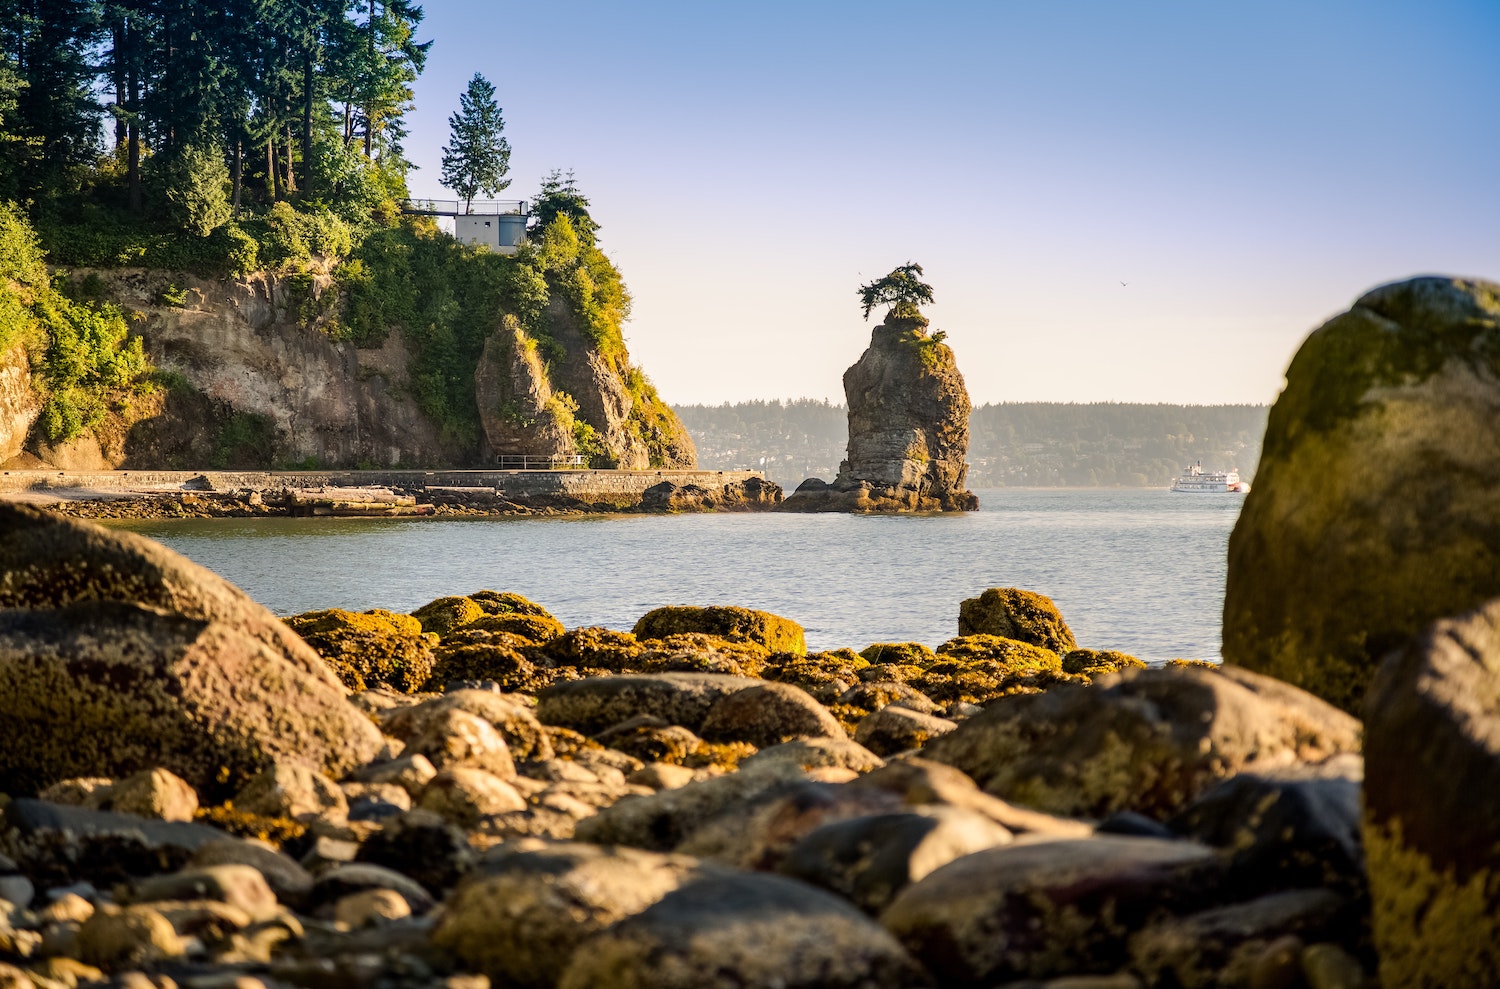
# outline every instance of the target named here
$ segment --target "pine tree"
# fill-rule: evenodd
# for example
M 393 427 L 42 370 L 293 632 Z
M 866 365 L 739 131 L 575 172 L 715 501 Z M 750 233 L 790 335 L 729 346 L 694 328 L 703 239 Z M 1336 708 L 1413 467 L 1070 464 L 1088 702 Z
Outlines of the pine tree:
M 509 169 L 510 146 L 502 135 L 504 124 L 495 96 L 495 88 L 481 74 L 475 73 L 460 101 L 460 110 L 449 117 L 450 140 L 443 150 L 441 176 L 442 184 L 464 198 L 467 213 L 477 192 L 489 196 L 510 186 L 510 180 L 503 178 Z

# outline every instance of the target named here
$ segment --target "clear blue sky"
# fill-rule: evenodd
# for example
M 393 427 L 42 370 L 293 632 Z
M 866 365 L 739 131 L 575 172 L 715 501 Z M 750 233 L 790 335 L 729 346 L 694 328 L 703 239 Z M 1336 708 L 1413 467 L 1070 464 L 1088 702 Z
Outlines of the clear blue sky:
M 907 259 L 921 262 L 936 293 L 932 324 L 947 331 L 974 401 L 1270 402 L 1289 358 L 1308 331 L 1373 285 L 1425 272 L 1500 278 L 1500 0 L 1182 2 L 1049 0 L 917 4 L 877 2 L 492 3 L 487 0 L 428 0 L 421 37 L 435 41 L 411 121 L 412 192 L 442 198 L 438 162 L 458 96 L 476 70 L 496 85 L 512 149 L 510 198 L 526 198 L 550 168 L 573 169 L 603 228 L 600 243 L 622 269 L 636 301 L 627 337 L 632 353 L 671 403 L 807 396 L 843 401 L 841 375 L 869 342 L 854 290 Z

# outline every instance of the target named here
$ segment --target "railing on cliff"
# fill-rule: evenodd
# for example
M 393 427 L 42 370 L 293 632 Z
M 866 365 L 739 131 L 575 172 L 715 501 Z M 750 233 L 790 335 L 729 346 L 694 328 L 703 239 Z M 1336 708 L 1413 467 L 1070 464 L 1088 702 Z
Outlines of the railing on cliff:
M 512 201 L 474 200 L 469 203 L 466 210 L 464 201 L 458 200 L 403 199 L 400 204 L 401 211 L 406 214 L 456 217 L 462 215 L 491 215 L 514 214 L 526 215 L 526 201 L 522 200 Z
M 497 455 L 497 464 L 500 470 L 555 470 L 582 469 L 587 466 L 582 455 L 565 456 Z

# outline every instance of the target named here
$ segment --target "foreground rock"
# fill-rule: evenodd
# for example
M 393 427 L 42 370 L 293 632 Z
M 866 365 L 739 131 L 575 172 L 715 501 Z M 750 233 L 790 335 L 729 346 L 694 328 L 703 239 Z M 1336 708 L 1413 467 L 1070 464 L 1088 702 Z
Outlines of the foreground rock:
M 1196 843 L 1101 836 L 1090 840 L 1003 845 L 955 860 L 901 892 L 882 915 L 881 920 L 945 986 L 988 986 L 1016 979 L 1044 979 L 1068 974 L 1113 972 L 1125 962 L 1128 951 L 1126 934 L 1149 920 L 1211 902 L 1215 858 L 1210 850 Z
M 1295 683 L 1347 710 L 1355 711 L 1380 658 L 1434 620 L 1469 610 L 1500 593 L 1500 486 L 1500 442 L 1496 441 L 1496 410 L 1500 405 L 1500 284 L 1428 277 L 1375 288 L 1309 336 L 1286 372 L 1286 387 L 1270 413 L 1260 467 L 1230 540 L 1223 634 L 1224 661 Z
M 839 898 L 793 880 L 767 875 L 705 875 L 686 883 L 640 913 L 614 924 L 575 954 L 558 985 L 562 989 L 581 989 L 604 985 L 626 989 L 689 989 L 709 985 L 782 987 L 786 989 L 835 989 L 874 986 L 921 986 L 927 982 L 923 972 L 891 935 Z
M 1239 670 L 1164 668 L 1122 671 L 1088 687 L 1060 686 L 1046 693 L 1004 697 L 923 749 L 924 757 L 961 768 L 995 796 L 1055 814 L 1100 817 L 1123 809 L 1161 818 L 1177 812 L 1213 784 L 1239 771 L 1294 762 L 1316 762 L 1339 753 L 1359 751 L 1359 722 L 1316 698 L 1283 683 Z
M 453 895 L 431 940 L 501 986 L 553 987 L 582 943 L 614 922 L 641 911 L 675 889 L 698 870 L 699 864 L 689 857 L 657 855 L 628 848 L 603 848 L 582 843 L 497 850 L 480 862 L 476 874 Z
M 951 349 L 936 335 L 927 334 L 928 320 L 914 309 L 892 311 L 872 333 L 871 344 L 858 361 L 845 372 L 844 385 L 849 408 L 848 455 L 832 485 L 814 479 L 803 483 L 783 504 L 784 510 L 878 512 L 974 510 L 978 499 L 964 488 L 971 402 Z
M 1366 705 L 1366 766 L 1364 837 L 1373 906 L 1374 933 L 1383 984 L 1406 986 L 1490 985 L 1500 983 L 1500 756 L 1500 602 L 1492 602 L 1474 613 L 1437 623 L 1386 661 L 1370 688 Z
M 0 705 L 7 740 L 0 748 L 0 793 L 29 794 L 68 777 L 104 775 L 117 778 L 157 767 L 171 771 L 202 792 L 231 792 L 256 772 L 275 763 L 300 765 L 337 777 L 372 758 L 381 746 L 379 731 L 347 701 L 325 664 L 277 619 L 223 579 L 148 540 L 18 506 L 0 507 Z

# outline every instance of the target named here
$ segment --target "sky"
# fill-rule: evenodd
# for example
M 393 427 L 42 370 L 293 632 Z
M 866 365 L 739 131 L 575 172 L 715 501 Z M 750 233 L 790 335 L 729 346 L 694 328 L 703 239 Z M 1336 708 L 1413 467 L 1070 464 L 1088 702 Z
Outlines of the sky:
M 495 84 L 512 150 L 508 198 L 527 198 L 551 169 L 572 170 L 601 227 L 600 244 L 622 270 L 635 302 L 626 335 L 632 356 L 671 404 L 807 397 L 843 402 L 842 374 L 870 342 L 855 290 L 908 260 L 922 264 L 937 302 L 924 310 L 954 349 L 973 401 L 1264 403 L 1275 400 L 1287 362 L 1308 333 L 1375 285 L 1429 273 L 1500 279 L 1500 0 L 1259 0 L 1255 3 L 1075 0 L 897 3 L 869 0 L 505 3 L 488 0 L 427 0 L 419 37 L 435 41 L 409 117 L 412 194 L 443 199 L 439 163 L 458 98 L 476 71 Z

